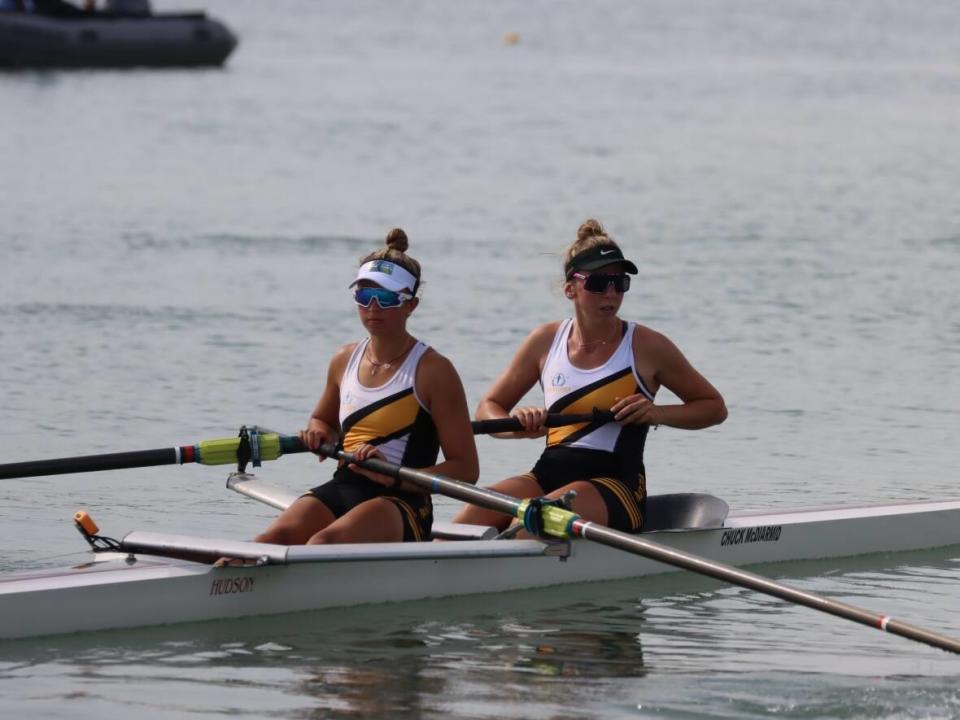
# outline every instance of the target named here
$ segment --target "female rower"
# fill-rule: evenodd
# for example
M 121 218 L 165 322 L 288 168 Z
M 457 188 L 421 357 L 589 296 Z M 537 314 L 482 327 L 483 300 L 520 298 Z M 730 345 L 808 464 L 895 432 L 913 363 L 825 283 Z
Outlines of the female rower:
M 525 430 L 501 434 L 497 437 L 531 438 L 546 435 L 546 448 L 531 471 L 493 484 L 492 489 L 520 498 L 545 496 L 557 499 L 572 489 L 576 494 L 571 508 L 585 519 L 631 533 L 641 529 L 646 488 L 643 450 L 649 427 L 663 425 L 687 429 L 699 429 L 723 422 L 728 413 L 720 393 L 692 366 L 669 338 L 643 325 L 619 319 L 618 311 L 637 269 L 595 219 L 586 220 L 579 228 L 576 241 L 566 250 L 564 295 L 573 302 L 574 318 L 542 325 L 530 333 L 503 374 L 496 380 L 476 409 L 478 419 L 502 418 L 511 414 L 520 421 Z M 614 411 L 615 423 L 594 422 L 547 429 L 543 424 L 548 413 L 588 413 L 596 409 Z M 511 520 L 505 515 L 468 504 L 454 520 L 505 529 Z M 543 387 L 546 407 L 514 407 L 537 381 Z M 670 405 L 653 403 L 660 385 L 669 388 L 683 403 Z
M 326 386 L 300 438 L 314 452 L 324 443 L 338 444 L 361 459 L 378 458 L 409 467 L 424 468 L 473 484 L 478 478 L 478 461 L 464 390 L 452 362 L 409 334 L 406 321 L 418 306 L 421 266 L 405 252 L 409 242 L 403 230 L 394 228 L 386 237 L 386 247 L 362 259 L 356 278 L 350 285 L 367 339 L 342 346 L 330 360 Z M 332 479 L 297 499 L 255 540 L 286 545 L 361 542 L 418 541 L 430 539 L 432 508 L 430 495 L 413 486 L 351 464 L 340 463 Z M 441 447 L 445 461 L 436 464 Z

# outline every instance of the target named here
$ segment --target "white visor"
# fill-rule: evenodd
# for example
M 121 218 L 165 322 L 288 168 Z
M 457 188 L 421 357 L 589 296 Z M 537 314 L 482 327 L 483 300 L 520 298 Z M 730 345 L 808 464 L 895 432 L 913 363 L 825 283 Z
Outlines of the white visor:
M 386 289 L 397 292 L 405 290 L 412 294 L 416 285 L 416 278 L 404 268 L 397 264 L 387 260 L 379 259 L 367 262 L 360 267 L 356 277 L 348 287 L 352 287 L 362 280 L 368 280 Z

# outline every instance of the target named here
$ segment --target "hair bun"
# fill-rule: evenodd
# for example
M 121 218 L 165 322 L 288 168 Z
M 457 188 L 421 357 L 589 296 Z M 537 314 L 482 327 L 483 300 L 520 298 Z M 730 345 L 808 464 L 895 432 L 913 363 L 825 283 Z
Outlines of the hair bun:
M 606 234 L 600 222 L 592 218 L 590 218 L 582 223 L 577 232 L 577 238 L 578 242 L 582 242 L 594 236 L 605 236 Z
M 409 241 L 405 232 L 400 228 L 394 228 L 386 235 L 386 244 L 389 249 L 404 252 L 409 248 Z

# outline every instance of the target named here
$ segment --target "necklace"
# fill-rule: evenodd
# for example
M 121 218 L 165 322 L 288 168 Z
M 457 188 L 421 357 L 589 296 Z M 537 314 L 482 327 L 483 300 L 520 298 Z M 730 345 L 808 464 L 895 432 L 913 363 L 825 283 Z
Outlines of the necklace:
M 577 349 L 583 349 L 598 345 L 603 346 L 617 338 L 620 333 L 620 325 L 619 322 L 616 328 L 615 327 L 614 333 L 605 339 L 586 342 L 580 342 L 572 340 L 572 332 L 571 335 L 571 343 L 575 345 Z
M 409 352 L 412 348 L 416 341 L 411 338 L 411 343 L 407 345 L 403 351 L 396 356 L 389 360 L 384 362 L 378 362 L 374 360 L 370 351 L 370 344 L 365 349 L 364 354 L 371 367 L 370 369 L 371 375 L 375 375 L 381 368 L 390 369 L 394 363 Z

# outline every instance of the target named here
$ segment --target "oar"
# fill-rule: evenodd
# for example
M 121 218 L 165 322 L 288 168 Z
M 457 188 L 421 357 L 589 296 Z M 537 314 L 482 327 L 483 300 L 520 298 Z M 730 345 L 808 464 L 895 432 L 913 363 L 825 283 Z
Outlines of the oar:
M 686 552 L 661 545 L 641 537 L 617 531 L 599 524 L 583 520 L 577 514 L 556 505 L 537 506 L 534 500 L 516 498 L 439 475 L 408 468 L 378 459 L 357 460 L 353 454 L 325 445 L 319 448 L 323 454 L 351 462 L 373 471 L 409 482 L 417 487 L 512 516 L 527 524 L 529 513 L 538 512 L 542 515 L 539 523 L 544 534 L 559 538 L 577 537 L 714 578 L 856 622 L 951 652 L 960 654 L 960 640 L 915 626 L 884 615 L 791 587 L 753 573 Z
M 149 450 L 92 455 L 13 463 L 0 465 L 0 479 L 29 477 L 177 464 L 198 463 L 206 465 L 221 465 L 241 462 L 246 453 L 241 448 L 248 448 L 247 460 L 253 459 L 256 465 L 262 460 L 274 460 L 285 454 L 307 451 L 298 437 L 281 435 L 273 432 L 258 432 L 256 428 L 243 428 L 239 436 L 204 441 L 191 445 Z
M 595 409 L 591 412 L 579 414 L 547 414 L 544 423 L 545 427 L 557 427 L 583 423 L 605 424 L 614 421 L 614 412 Z M 479 421 L 475 421 L 471 423 L 474 434 L 487 434 L 523 430 L 523 426 L 517 417 L 508 417 Z
M 195 444 L 169 448 L 91 455 L 12 463 L 0 464 L 0 479 L 4 479 L 90 472 L 178 464 L 197 463 L 207 465 L 221 465 L 241 462 L 245 430 L 241 430 L 240 436 L 201 441 Z M 247 446 L 251 449 L 248 458 L 258 465 L 260 461 L 274 460 L 283 455 L 308 451 L 297 436 L 283 435 L 269 431 L 259 431 L 252 426 L 247 433 Z M 612 421 L 614 415 L 608 411 L 595 410 L 591 413 L 577 414 L 552 414 L 547 416 L 545 424 L 549 427 L 592 422 L 602 423 Z M 472 422 L 473 433 L 478 434 L 523 430 L 523 426 L 517 418 L 509 418 Z

